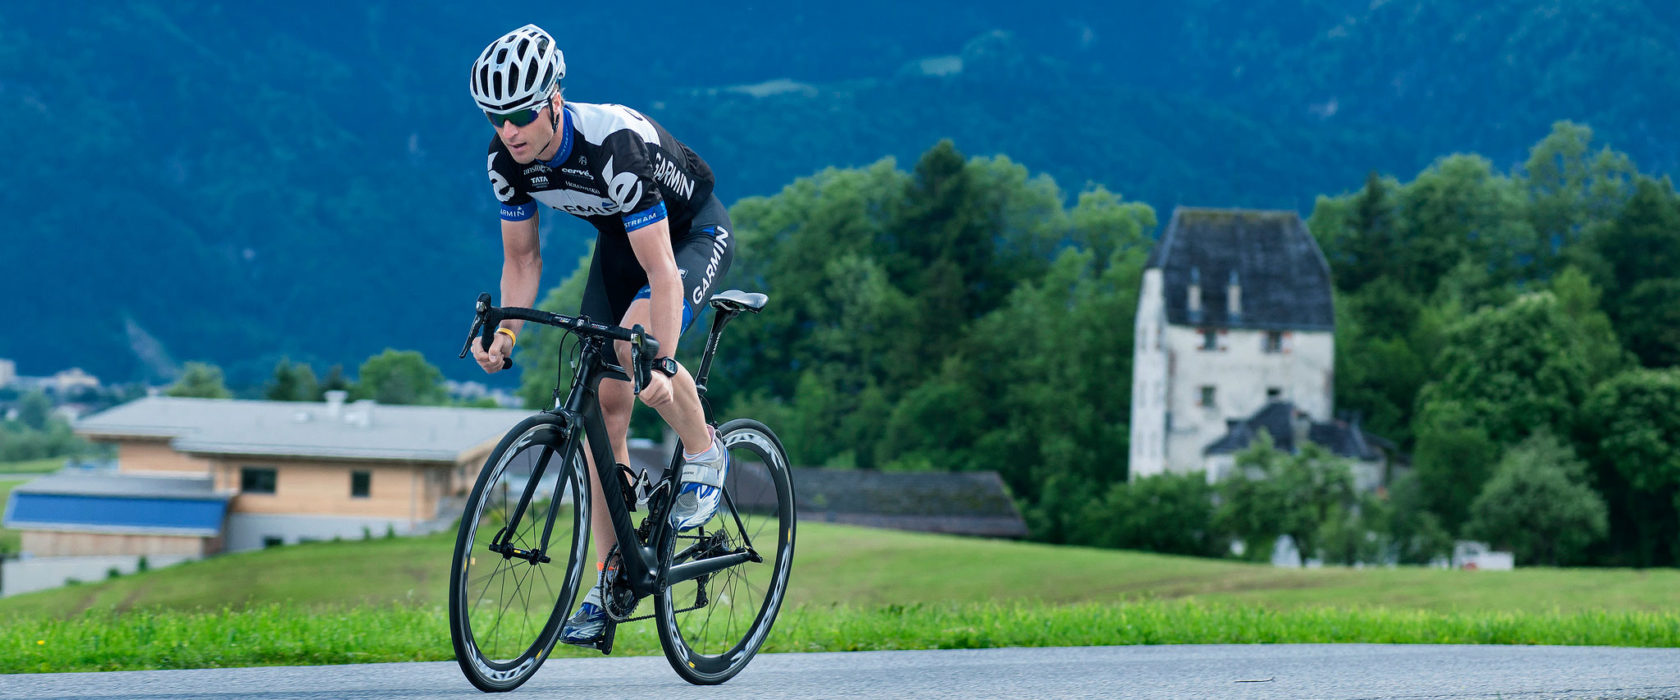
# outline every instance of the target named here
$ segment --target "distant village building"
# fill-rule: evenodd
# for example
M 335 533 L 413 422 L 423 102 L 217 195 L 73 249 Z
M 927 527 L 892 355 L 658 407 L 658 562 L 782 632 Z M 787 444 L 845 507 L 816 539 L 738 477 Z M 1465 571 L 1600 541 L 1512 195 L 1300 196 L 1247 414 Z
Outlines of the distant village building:
M 1145 266 L 1135 328 L 1130 478 L 1203 470 L 1213 482 L 1229 471 L 1230 454 L 1246 445 L 1257 429 L 1269 429 L 1280 449 L 1293 449 L 1297 438 L 1319 442 L 1338 454 L 1368 464 L 1364 471 L 1380 474 L 1385 456 L 1373 447 L 1382 445 L 1355 425 L 1333 422 L 1334 316 L 1329 265 L 1296 212 L 1178 208 L 1175 213 Z
M 8 359 L 0 359 L 0 387 L 4 387 L 10 384 L 17 378 L 15 361 Z
M 81 419 L 75 431 L 89 440 L 116 445 L 116 472 L 62 471 L 16 487 L 5 505 L 3 526 L 22 531 L 23 559 L 3 563 L 0 596 L 57 586 L 70 578 L 102 578 L 110 568 L 131 573 L 143 555 L 153 567 L 215 554 L 314 540 L 428 532 L 451 526 L 495 441 L 531 411 L 448 407 L 378 405 L 371 401 L 345 402 L 344 392 L 330 392 L 327 403 L 148 397 Z M 801 518 L 907 530 L 998 537 L 1025 537 L 1025 526 L 997 473 L 900 473 L 794 468 L 795 496 Z M 671 457 L 674 441 L 663 448 L 635 439 L 630 462 L 657 478 Z M 743 463 L 737 476 L 749 478 L 754 467 Z
M 51 377 L 52 386 L 59 396 L 68 396 L 73 392 L 83 389 L 99 389 L 101 385 L 97 377 L 86 372 L 77 366 L 69 369 L 58 372 Z
M 418 533 L 445 527 L 459 514 L 462 498 L 497 439 L 530 412 L 514 410 L 379 405 L 371 401 L 345 402 L 343 392 L 330 392 L 332 401 L 315 403 L 148 397 L 88 417 L 77 423 L 75 432 L 90 440 L 117 446 L 117 472 L 60 472 L 14 488 L 5 510 L 4 527 L 22 531 L 23 560 L 6 563 L 4 594 L 20 593 L 20 582 L 41 587 L 59 586 L 65 576 L 103 575 L 108 566 L 130 571 L 141 555 L 155 565 L 219 553 L 313 540 Z

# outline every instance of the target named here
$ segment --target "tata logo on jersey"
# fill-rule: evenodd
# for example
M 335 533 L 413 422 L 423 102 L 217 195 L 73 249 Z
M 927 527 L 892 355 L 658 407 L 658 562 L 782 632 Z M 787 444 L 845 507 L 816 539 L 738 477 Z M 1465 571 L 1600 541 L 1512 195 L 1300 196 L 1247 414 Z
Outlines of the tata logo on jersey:
M 533 188 L 546 188 L 549 184 L 548 177 L 540 175 L 538 176 L 532 177 L 530 181 Z

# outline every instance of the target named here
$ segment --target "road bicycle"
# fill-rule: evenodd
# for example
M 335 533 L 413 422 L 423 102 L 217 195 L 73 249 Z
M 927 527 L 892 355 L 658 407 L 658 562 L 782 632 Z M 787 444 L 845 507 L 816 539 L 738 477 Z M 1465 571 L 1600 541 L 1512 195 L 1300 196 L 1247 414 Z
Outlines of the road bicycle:
M 771 428 L 745 417 L 717 425 L 705 397 L 707 378 L 723 327 L 740 312 L 760 312 L 768 297 L 730 289 L 711 298 L 715 316 L 695 379 L 706 417 L 731 459 L 717 515 L 700 528 L 677 532 L 667 515 L 676 495 L 681 445 L 658 479 L 629 469 L 627 455 L 614 455 L 596 392 L 602 379 L 631 381 L 636 394 L 646 385 L 659 345 L 639 324 L 631 329 L 535 309 L 492 306 L 490 294 L 480 295 L 467 343 L 477 339 L 486 350 L 502 319 L 518 319 L 559 328 L 572 337 L 572 363 L 560 362 L 553 406 L 514 425 L 490 453 L 465 504 L 450 571 L 449 620 L 456 658 L 467 679 L 483 691 L 510 691 L 528 680 L 552 652 L 566 618 L 594 579 L 584 574 L 593 557 L 590 541 L 592 495 L 583 450 L 590 450 L 617 544 L 609 558 L 622 562 L 605 577 L 603 601 L 609 620 L 594 648 L 610 654 L 618 624 L 654 618 L 663 653 L 679 676 L 694 684 L 719 684 L 738 674 L 761 648 L 782 606 L 795 548 L 795 503 L 785 450 Z M 632 368 L 616 365 L 615 341 L 629 344 Z M 652 596 L 652 612 L 637 615 L 639 603 Z M 569 390 L 561 391 L 568 366 L 573 370 Z

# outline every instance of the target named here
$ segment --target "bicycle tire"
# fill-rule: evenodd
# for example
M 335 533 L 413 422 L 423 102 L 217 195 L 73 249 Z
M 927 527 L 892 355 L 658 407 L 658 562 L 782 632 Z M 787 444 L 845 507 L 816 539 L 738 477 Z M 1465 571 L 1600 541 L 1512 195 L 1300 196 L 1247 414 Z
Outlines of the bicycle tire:
M 724 487 L 726 498 L 710 523 L 696 530 L 670 538 L 663 556 L 674 565 L 726 551 L 743 543 L 742 530 L 764 561 L 741 563 L 705 578 L 671 584 L 655 594 L 656 620 L 662 648 L 673 669 L 688 682 L 699 685 L 722 684 L 741 671 L 764 644 L 784 599 L 794 553 L 796 514 L 792 482 L 785 451 L 776 435 L 766 425 L 750 419 L 734 419 L 717 428 L 717 437 L 730 451 L 731 465 Z
M 466 678 L 485 692 L 507 692 L 526 682 L 550 655 L 573 599 L 577 597 L 589 547 L 589 484 L 579 455 L 567 469 L 558 462 L 567 445 L 562 421 L 547 413 L 526 418 L 509 431 L 489 454 L 465 506 L 451 565 L 449 608 L 451 635 L 457 660 Z M 551 479 L 554 483 L 548 498 L 570 499 L 557 509 L 546 562 L 535 562 L 486 550 L 510 518 L 529 481 L 527 470 L 546 457 L 547 463 L 538 490 Z M 534 496 L 509 543 L 527 550 L 537 547 L 549 513 L 548 502 Z M 505 636 L 502 625 L 512 623 Z

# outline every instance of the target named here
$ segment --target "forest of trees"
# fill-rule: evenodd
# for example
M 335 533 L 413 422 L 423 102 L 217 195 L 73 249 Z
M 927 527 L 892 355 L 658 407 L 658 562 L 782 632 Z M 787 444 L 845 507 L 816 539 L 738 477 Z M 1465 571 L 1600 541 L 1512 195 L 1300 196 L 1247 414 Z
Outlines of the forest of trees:
M 895 470 L 994 470 L 1002 474 L 1038 540 L 1222 555 L 1233 537 L 1248 542 L 1246 556 L 1264 557 L 1276 535 L 1290 534 L 1307 555 L 1334 561 L 1426 561 L 1449 552 L 1453 539 L 1475 537 L 1515 550 L 1521 563 L 1673 565 L 1680 549 L 1680 199 L 1669 182 L 1641 175 L 1627 156 L 1595 143 L 1587 127 L 1560 122 L 1510 174 L 1475 155 L 1446 156 L 1408 182 L 1376 174 L 1348 194 L 1320 198 L 1308 223 L 1332 265 L 1337 313 L 1336 406 L 1363 414 L 1368 429 L 1396 441 L 1411 468 L 1379 494 L 1354 493 L 1346 465 L 1322 452 L 1281 455 L 1251 448 L 1238 461 L 1274 478 L 1206 485 L 1199 475 L 1127 481 L 1133 319 L 1142 269 L 1158 223 L 1157 211 L 1096 186 L 1080 193 L 1069 207 L 1055 182 L 1003 157 L 966 159 L 947 141 L 932 147 L 906 173 L 890 159 L 865 168 L 826 170 L 732 209 L 742 252 L 724 285 L 767 292 L 772 300 L 763 315 L 730 327 L 714 372 L 712 400 L 727 415 L 755 415 L 777 427 L 798 464 Z M 520 344 L 527 405 L 549 403 L 559 338 L 537 332 Z M 541 303 L 555 310 L 576 309 L 587 257 Z M 703 328 L 684 341 L 682 359 L 697 354 Z
M 890 158 L 860 169 L 828 169 L 731 209 L 740 248 L 723 287 L 757 290 L 772 297 L 764 313 L 730 327 L 714 369 L 710 399 L 723 415 L 751 415 L 776 427 L 797 464 L 845 469 L 995 471 L 1002 475 L 1037 540 L 1228 557 L 1236 540 L 1244 557 L 1264 559 L 1280 534 L 1326 562 L 1425 562 L 1448 553 L 1455 539 L 1474 538 L 1513 550 L 1521 564 L 1662 566 L 1680 563 L 1680 198 L 1669 181 L 1642 175 L 1626 155 L 1595 143 L 1588 127 L 1562 122 L 1532 148 L 1529 160 L 1506 174 L 1475 154 L 1445 156 L 1407 182 L 1375 173 L 1345 194 L 1319 198 L 1308 223 L 1331 265 L 1337 317 L 1336 404 L 1400 446 L 1398 478 L 1373 494 L 1355 491 L 1348 463 L 1310 445 L 1295 454 L 1276 453 L 1265 440 L 1239 455 L 1239 476 L 1211 485 L 1199 474 L 1127 479 L 1133 324 L 1142 270 L 1160 223 L 1157 211 L 1095 185 L 1070 198 L 1050 179 L 1004 157 L 966 158 L 947 140 L 926 151 L 907 173 Z M 261 393 L 275 400 L 316 400 L 327 387 L 388 403 L 446 403 L 441 374 L 418 353 L 391 350 L 366 360 L 353 382 L 335 367 L 322 382 L 308 365 L 282 361 Z M 526 406 L 549 405 L 563 336 L 529 326 L 515 356 Z M 574 313 L 588 266 L 586 254 L 538 305 Z M 191 365 L 170 394 L 228 396 L 215 366 Z M 702 346 L 708 316 L 682 342 L 679 359 L 692 364 Z M 644 411 L 635 428 L 652 436 L 658 418 Z

